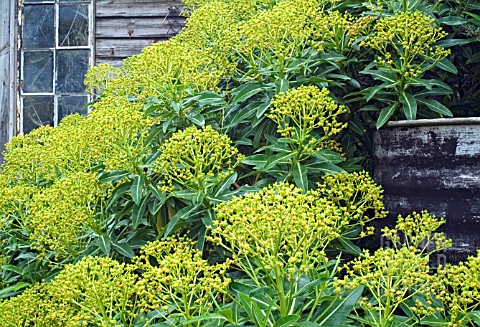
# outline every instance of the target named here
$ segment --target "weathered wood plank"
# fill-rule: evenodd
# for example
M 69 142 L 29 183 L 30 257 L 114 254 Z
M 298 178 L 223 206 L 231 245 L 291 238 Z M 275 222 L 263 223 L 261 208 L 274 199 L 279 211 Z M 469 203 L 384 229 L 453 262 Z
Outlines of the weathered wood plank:
M 95 64 L 97 65 L 100 64 L 108 64 L 112 66 L 117 68 L 121 66 L 123 63 L 123 59 L 119 58 L 103 58 L 97 57 L 96 60 Z
M 132 56 L 140 53 L 142 49 L 150 45 L 159 41 L 164 41 L 168 38 L 159 38 L 137 39 L 105 39 L 97 38 L 96 43 L 96 54 L 97 58 L 124 58 Z
M 0 164 L 3 160 L 3 152 L 5 148 L 5 143 L 8 142 L 13 131 L 11 131 L 12 113 L 12 82 L 11 78 L 12 62 L 11 63 L 12 53 L 11 40 L 13 39 L 12 34 L 12 25 L 11 16 L 14 10 L 12 1 L 1 1 L 0 4 L 0 81 Z
M 164 17 L 157 17 L 153 18 L 130 18 L 108 19 L 96 18 L 96 38 L 153 38 L 170 37 L 178 33 L 184 25 L 185 19 L 186 18 L 180 17 L 170 20 Z
M 9 18 L 10 12 L 10 1 L 2 1 L 0 4 L 0 22 L 1 26 L 0 31 L 0 51 L 2 51 L 9 46 L 10 40 L 10 25 L 9 27 L 10 22 Z
M 414 211 L 426 210 L 440 217 L 445 217 L 447 223 L 442 228 L 448 238 L 453 238 L 453 247 L 443 252 L 451 263 L 463 260 L 469 255 L 475 254 L 475 249 L 480 248 L 480 238 L 478 234 L 480 227 L 480 165 L 480 123 L 475 118 L 467 125 L 467 119 L 459 118 L 464 123 L 457 123 L 455 118 L 449 118 L 450 125 L 444 124 L 432 125 L 422 125 L 421 120 L 417 121 L 417 126 L 403 126 L 382 128 L 374 133 L 374 157 L 375 161 L 374 178 L 385 189 L 384 203 L 390 217 L 379 222 L 379 231 L 384 223 L 394 227 L 394 221 L 398 214 L 406 215 Z
M 182 2 L 177 0 L 157 1 L 159 0 L 96 0 L 96 16 L 100 18 L 107 17 L 151 17 L 179 16 L 179 15 L 183 8 Z

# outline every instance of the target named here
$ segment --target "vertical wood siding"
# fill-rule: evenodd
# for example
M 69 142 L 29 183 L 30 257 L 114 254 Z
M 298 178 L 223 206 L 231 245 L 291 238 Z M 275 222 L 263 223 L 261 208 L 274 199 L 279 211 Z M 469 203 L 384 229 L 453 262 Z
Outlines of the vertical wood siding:
M 140 53 L 143 48 L 159 41 L 164 41 L 178 33 L 184 25 L 185 18 L 179 15 L 183 7 L 181 1 L 177 0 L 168 0 L 164 1 L 154 0 L 96 0 L 95 29 L 96 48 L 95 61 L 96 64 L 103 63 L 107 63 L 118 67 L 124 59 L 133 55 Z
M 16 38 L 15 32 L 14 21 L 16 7 L 13 1 L 0 1 L 0 164 L 3 160 L 4 145 L 13 135 L 14 131 L 15 113 L 15 72 L 16 62 L 15 58 L 16 50 L 15 42 Z

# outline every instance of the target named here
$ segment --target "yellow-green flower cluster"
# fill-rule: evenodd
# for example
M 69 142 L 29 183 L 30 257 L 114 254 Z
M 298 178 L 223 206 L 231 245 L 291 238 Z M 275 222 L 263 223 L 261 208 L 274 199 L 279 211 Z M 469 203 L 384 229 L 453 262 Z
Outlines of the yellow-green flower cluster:
M 445 223 L 445 219 L 439 219 L 426 211 L 422 211 L 421 213 L 414 213 L 405 217 L 399 215 L 397 219 L 397 223 L 394 229 L 386 227 L 382 230 L 383 235 L 391 240 L 393 246 L 398 247 L 402 246 L 403 243 L 410 247 L 416 248 L 419 253 L 431 253 L 440 251 L 451 246 L 451 240 L 447 240 L 444 234 L 436 231 L 439 227 Z
M 366 35 L 370 32 L 374 18 L 371 16 L 354 16 L 347 13 L 343 14 L 337 11 L 329 11 L 327 12 L 322 12 L 315 16 L 311 22 L 312 26 L 311 45 L 317 50 L 322 51 L 324 47 L 337 51 L 339 53 L 344 53 L 345 50 L 349 50 L 349 46 L 357 39 L 362 36 Z
M 391 67 L 395 66 L 395 60 L 400 60 L 404 76 L 410 78 L 415 78 L 426 70 L 419 65 L 429 60 L 437 62 L 447 56 L 451 52 L 441 47 L 435 47 L 434 44 L 439 40 L 448 34 L 439 27 L 435 26 L 434 19 L 418 11 L 413 12 L 403 11 L 392 16 L 378 20 L 375 25 L 373 34 L 362 44 L 377 50 L 380 55 L 376 62 L 383 66 Z
M 322 197 L 332 201 L 350 221 L 352 225 L 358 225 L 362 227 L 362 231 L 359 236 L 362 237 L 369 235 L 373 235 L 375 227 L 366 225 L 374 219 L 384 218 L 387 213 L 382 202 L 383 196 L 383 190 L 381 186 L 377 185 L 367 172 L 363 171 L 362 172 L 344 173 L 323 176 L 324 183 L 318 185 L 318 191 Z
M 204 5 L 194 11 L 188 19 L 186 25 L 181 34 L 175 36 L 184 46 L 189 48 L 206 49 L 209 51 L 209 56 L 201 58 L 207 63 L 210 59 L 210 66 L 214 67 L 226 77 L 233 76 L 236 70 L 236 64 L 233 58 L 233 53 L 235 46 L 238 41 L 236 35 L 232 32 L 236 30 L 237 19 L 236 18 L 237 12 L 231 3 L 214 1 Z
M 132 326 L 135 319 L 142 313 L 158 310 L 163 313 L 165 318 L 182 316 L 182 321 L 208 313 L 211 309 L 213 301 L 221 301 L 226 294 L 230 280 L 224 276 L 230 262 L 210 266 L 207 261 L 202 259 L 202 253 L 193 248 L 193 243 L 185 239 L 171 239 L 149 243 L 142 248 L 139 256 L 135 257 L 131 264 L 120 263 L 110 258 L 86 257 L 74 264 L 69 264 L 51 281 L 37 284 L 25 290 L 22 294 L 0 303 L 0 326 L 42 326 L 46 327 L 65 326 Z
M 373 315 L 386 322 L 390 319 L 400 305 L 418 294 L 427 296 L 427 305 L 417 301 L 415 306 L 410 308 L 420 317 L 435 312 L 430 296 L 432 279 L 429 273 L 428 256 L 423 256 L 417 253 L 413 247 L 403 246 L 397 249 L 389 248 L 382 248 L 371 254 L 368 250 L 364 250 L 362 255 L 347 264 L 344 278 L 336 280 L 336 290 L 339 294 L 344 290 L 352 290 L 360 286 L 365 286 L 364 296 L 357 304 L 366 312 L 371 311 Z
M 114 97 L 120 94 L 135 96 L 141 105 L 149 98 L 161 93 L 165 96 L 173 99 L 185 96 L 177 86 L 181 85 L 188 86 L 196 91 L 215 90 L 221 78 L 225 77 L 231 69 L 231 65 L 224 67 L 220 64 L 215 62 L 215 56 L 208 47 L 199 47 L 195 33 L 191 33 L 192 40 L 188 40 L 180 34 L 176 37 L 164 42 L 157 43 L 144 49 L 141 54 L 126 59 L 122 67 L 125 74 L 117 79 L 110 81 L 108 93 Z
M 25 290 L 22 294 L 0 303 L 0 325 L 7 326 L 77 327 L 84 326 L 115 326 L 118 322 L 125 326 L 130 325 L 124 323 L 131 321 L 135 315 L 134 300 L 135 302 L 134 285 L 137 277 L 126 269 L 125 265 L 109 258 L 87 257 L 73 265 L 67 265 L 64 270 L 51 281 L 37 284 Z
M 26 135 L 15 137 L 7 146 L 1 179 L 1 193 L 0 208 L 3 213 L 1 229 L 9 229 L 13 217 L 20 217 L 13 221 L 26 231 L 32 246 L 43 253 L 53 250 L 57 251 L 61 258 L 80 250 L 81 242 L 75 241 L 83 231 L 95 225 L 92 208 L 103 196 L 96 182 L 96 173 L 91 173 L 92 167 L 103 162 L 107 169 L 126 169 L 132 171 L 133 160 L 145 149 L 142 140 L 153 120 L 144 118 L 134 105 L 121 97 L 103 100 L 98 103 L 101 108 L 96 109 L 87 117 L 76 115 L 67 116 L 57 127 L 42 127 Z
M 73 175 L 64 177 L 57 181 L 50 187 L 40 191 L 33 195 L 31 202 L 28 203 L 26 210 L 30 214 L 23 217 L 23 223 L 27 231 L 30 231 L 29 238 L 33 248 L 37 250 L 41 253 L 45 253 L 51 251 L 57 251 L 57 257 L 67 257 L 70 255 L 76 255 L 76 251 L 81 251 L 81 248 L 74 249 L 81 244 L 79 237 L 88 230 L 95 228 L 95 222 L 93 216 L 98 194 L 97 174 L 80 172 Z
M 449 317 L 449 322 L 448 326 L 466 326 L 471 320 L 466 313 L 476 310 L 480 304 L 480 251 L 478 251 L 476 256 L 470 256 L 466 262 L 461 262 L 457 265 L 448 264 L 444 267 L 439 268 L 433 282 L 432 286 L 435 291 L 435 296 L 445 305 L 446 313 Z
M 141 271 L 141 277 L 134 287 L 137 297 L 137 305 L 141 312 L 156 310 L 163 313 L 164 317 L 180 315 L 185 320 L 208 313 L 212 306 L 214 298 L 218 301 L 227 293 L 230 280 L 224 276 L 229 266 L 229 262 L 221 264 L 211 265 L 202 258 L 202 253 L 194 248 L 194 242 L 185 239 L 169 238 L 163 241 L 157 241 L 149 243 L 142 248 L 140 255 L 135 258 L 133 264 L 135 268 Z
M 78 322 L 72 319 L 78 314 L 75 308 L 66 303 L 62 303 L 55 298 L 58 294 L 50 292 L 48 283 L 41 283 L 33 286 L 25 290 L 22 294 L 7 300 L 0 301 L 0 325 L 7 327 L 32 326 L 45 327 L 76 327 L 81 326 Z M 69 290 L 63 289 L 60 294 L 67 292 Z
M 106 64 L 99 64 L 94 67 L 88 70 L 87 74 L 85 76 L 84 83 L 87 87 L 88 92 L 93 93 L 97 92 L 101 94 L 108 88 L 108 84 L 110 80 L 114 79 L 119 77 L 119 71 L 115 68 L 110 65 Z
M 237 50 L 238 54 L 249 60 L 250 64 L 254 64 L 251 58 L 257 57 L 262 57 L 263 52 L 269 52 L 280 61 L 277 63 L 281 66 L 283 61 L 304 49 L 307 41 L 310 37 L 312 32 L 309 20 L 320 14 L 320 8 L 316 0 L 286 0 L 276 4 L 275 6 L 268 10 L 263 11 L 249 19 L 242 22 L 238 25 L 238 34 L 242 41 Z
M 199 190 L 203 190 L 207 180 L 221 179 L 225 178 L 233 173 L 235 168 L 244 158 L 232 144 L 231 140 L 227 136 L 216 131 L 209 125 L 199 129 L 195 125 L 184 130 L 175 133 L 166 141 L 160 147 L 160 154 L 156 164 L 157 169 L 165 178 L 170 186 L 174 183 L 178 183 L 185 187 Z
M 133 320 L 136 314 L 134 287 L 138 277 L 124 264 L 109 258 L 87 257 L 73 265 L 68 265 L 52 282 L 48 283 L 48 291 L 57 302 L 73 308 L 76 312 L 70 318 L 76 326 L 89 326 L 93 323 L 97 326 L 114 326 L 120 323 L 125 326 L 129 326 L 125 322 Z
M 279 133 L 284 137 L 296 140 L 304 146 L 304 151 L 314 153 L 317 149 L 318 145 L 340 132 L 344 128 L 346 127 L 346 123 L 337 121 L 340 115 L 347 112 L 346 106 L 336 104 L 329 96 L 329 92 L 326 88 L 320 89 L 315 86 L 301 86 L 297 88 L 288 90 L 286 93 L 279 93 L 271 100 L 272 112 L 267 116 L 277 124 Z M 316 138 L 312 136 L 313 131 L 321 133 L 321 138 Z
M 256 277 L 250 262 L 255 262 L 268 275 L 271 270 L 275 271 L 279 269 L 293 275 L 298 270 L 305 272 L 324 262 L 325 258 L 324 250 L 332 240 L 340 236 L 341 227 L 348 223 L 338 208 L 330 202 L 320 197 L 316 191 L 309 191 L 304 194 L 302 190 L 291 185 L 282 183 L 267 187 L 256 193 L 251 193 L 241 197 L 235 197 L 228 202 L 220 204 L 215 209 L 217 218 L 214 222 L 214 227 L 212 231 L 211 241 L 224 247 L 231 252 L 233 258 L 237 264 L 254 278 Z
M 236 20 L 242 20 L 247 19 L 262 10 L 265 10 L 270 8 L 280 1 L 272 0 L 184 0 L 185 7 L 188 9 L 195 9 L 194 13 L 199 10 L 204 6 L 213 5 L 213 6 L 227 4 L 232 8 L 236 14 Z

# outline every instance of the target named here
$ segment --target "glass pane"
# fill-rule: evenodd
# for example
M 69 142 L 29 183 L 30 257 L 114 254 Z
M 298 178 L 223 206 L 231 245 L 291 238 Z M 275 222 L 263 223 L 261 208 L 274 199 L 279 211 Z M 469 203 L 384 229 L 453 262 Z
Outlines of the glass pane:
M 88 14 L 89 10 L 88 5 L 61 5 L 59 8 L 59 19 L 58 42 L 59 46 L 88 46 L 89 26 L 89 19 Z
M 58 105 L 58 119 L 59 123 L 65 116 L 75 113 L 78 113 L 85 116 L 88 112 L 88 108 L 83 108 L 88 102 L 88 96 L 60 96 L 57 101 Z
M 38 93 L 40 92 L 45 93 L 53 92 L 53 71 L 54 73 L 53 55 L 53 51 L 28 51 L 24 53 L 23 72 L 23 93 Z
M 24 20 L 22 44 L 23 48 L 51 48 L 55 46 L 54 14 L 54 5 L 24 5 Z
M 72 3 L 73 2 L 77 2 L 82 3 L 80 2 L 84 3 L 88 3 L 90 1 L 82 0 L 58 0 L 59 3 L 68 2 Z
M 84 77 L 89 67 L 89 60 L 90 50 L 59 50 L 57 53 L 57 92 L 62 93 L 81 93 L 85 92 Z
M 54 120 L 54 101 L 53 96 L 28 96 L 23 98 L 23 133 L 27 133 L 34 129 L 43 125 L 49 125 L 53 126 Z

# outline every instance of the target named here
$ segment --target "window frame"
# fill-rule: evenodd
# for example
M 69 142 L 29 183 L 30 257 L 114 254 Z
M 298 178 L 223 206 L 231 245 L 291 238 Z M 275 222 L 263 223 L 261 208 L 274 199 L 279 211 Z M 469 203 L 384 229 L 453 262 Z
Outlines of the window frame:
M 92 95 L 86 91 L 82 92 L 59 92 L 57 89 L 58 74 L 57 65 L 59 51 L 68 50 L 89 50 L 88 67 L 94 66 L 95 62 L 95 9 L 96 5 L 94 0 L 41 0 L 25 3 L 25 1 L 19 0 L 17 10 L 17 44 L 18 62 L 16 68 L 17 80 L 16 95 L 16 118 L 15 135 L 24 134 L 24 101 L 25 97 L 41 96 L 49 96 L 53 97 L 53 126 L 57 126 L 59 122 L 59 98 L 70 96 L 87 97 L 87 104 L 93 100 Z M 54 5 L 54 46 L 49 48 L 23 48 L 23 26 L 25 26 L 24 17 L 24 6 L 48 5 Z M 75 46 L 59 46 L 60 8 L 63 5 L 88 5 L 88 40 L 87 45 Z M 23 88 L 25 67 L 25 62 L 24 58 L 25 52 L 44 52 L 53 52 L 53 65 L 52 80 L 53 78 L 52 92 L 24 92 Z

